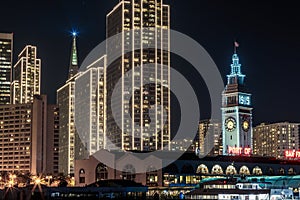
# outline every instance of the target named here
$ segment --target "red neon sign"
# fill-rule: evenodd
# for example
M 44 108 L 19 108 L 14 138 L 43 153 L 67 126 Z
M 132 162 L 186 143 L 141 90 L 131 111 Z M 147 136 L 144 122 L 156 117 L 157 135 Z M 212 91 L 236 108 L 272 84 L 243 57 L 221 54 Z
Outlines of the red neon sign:
M 251 151 L 251 148 L 244 148 L 244 154 L 246 155 L 250 155 Z
M 251 148 L 234 147 L 230 147 L 229 145 L 228 150 L 229 154 L 235 154 L 240 155 L 242 154 L 246 155 L 250 155 L 251 151 Z
M 300 150 L 296 151 L 297 150 L 286 150 L 285 153 L 285 157 L 288 158 L 300 158 Z

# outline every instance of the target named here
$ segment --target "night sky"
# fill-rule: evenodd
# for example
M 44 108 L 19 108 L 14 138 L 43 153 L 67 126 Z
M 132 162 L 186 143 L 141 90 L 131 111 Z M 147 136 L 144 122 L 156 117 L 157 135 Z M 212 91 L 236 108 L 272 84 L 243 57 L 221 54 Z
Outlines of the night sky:
M 242 66 L 242 71 L 246 76 L 246 85 L 253 95 L 253 117 L 254 123 L 287 121 L 300 122 L 300 86 L 299 82 L 300 64 L 300 22 L 299 7 L 294 0 L 278 1 L 260 0 L 164 0 L 171 5 L 171 28 L 186 34 L 194 39 L 206 49 L 217 65 L 225 81 L 226 76 L 230 71 L 231 58 L 233 51 L 233 42 L 236 38 L 240 45 L 238 52 Z M 56 90 L 63 85 L 67 78 L 71 40 L 70 30 L 75 29 L 79 31 L 78 43 L 79 61 L 83 61 L 85 57 L 94 47 L 105 39 L 105 18 L 107 13 L 117 4 L 119 0 L 41 0 L 37 1 L 31 0 L 21 1 L 12 0 L 0 2 L 0 32 L 14 32 L 14 55 L 15 59 L 26 44 L 36 45 L 38 49 L 38 57 L 42 59 L 42 94 L 48 94 L 50 103 L 55 103 Z M 199 78 L 193 77 L 192 72 L 177 63 L 173 68 L 179 68 L 190 80 L 193 85 L 198 91 L 202 91 L 203 84 Z M 202 101 L 201 106 L 205 107 L 206 101 Z M 204 97 L 207 92 L 199 95 Z M 203 118 L 207 117 L 204 112 Z

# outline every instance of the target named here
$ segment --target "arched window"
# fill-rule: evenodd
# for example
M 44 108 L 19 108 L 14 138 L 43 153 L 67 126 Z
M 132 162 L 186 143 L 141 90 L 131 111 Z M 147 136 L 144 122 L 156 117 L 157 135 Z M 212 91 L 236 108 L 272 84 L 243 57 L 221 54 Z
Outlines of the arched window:
M 169 186 L 169 184 L 177 183 L 177 179 L 176 175 L 180 173 L 179 172 L 177 165 L 176 167 L 176 164 L 173 163 L 169 165 L 164 169 L 163 180 L 164 180 L 163 183 L 164 186 Z
M 289 168 L 288 173 L 288 175 L 295 175 L 296 173 L 294 169 L 295 168 Z
M 196 173 L 205 174 L 209 174 L 208 167 L 206 165 L 202 164 L 200 165 L 199 165 L 196 171 Z
M 223 174 L 223 170 L 221 166 L 219 165 L 214 165 L 211 171 L 211 174 L 220 174 L 218 175 Z
M 136 176 L 135 171 L 136 171 L 134 167 L 130 164 L 127 164 L 123 169 L 122 174 L 122 178 L 125 180 L 134 180 Z
M 270 175 L 274 175 L 274 169 L 271 167 L 270 166 L 267 170 L 267 174 Z
M 237 174 L 237 170 L 236 169 L 233 165 L 229 165 L 226 169 L 226 174 L 228 175 L 232 175 Z
M 108 173 L 107 166 L 102 163 L 99 163 L 96 168 L 96 181 L 103 180 L 109 179 L 108 178 Z
M 250 175 L 250 171 L 248 167 L 246 166 L 242 166 L 240 169 L 239 174 L 242 175 Z
M 253 168 L 252 174 L 255 175 L 262 175 L 263 173 L 262 174 L 262 169 L 259 167 L 257 166 Z
M 286 174 L 285 173 L 285 172 L 284 168 L 280 168 L 279 170 L 279 174 L 282 175 Z
M 177 167 L 173 162 L 172 164 L 168 165 L 165 169 L 164 171 L 167 173 L 172 174 L 178 174 L 179 172 L 178 168 Z
M 84 182 L 85 184 L 85 170 L 84 169 L 80 169 L 79 172 L 79 183 L 83 184 Z
M 147 169 L 146 175 L 146 179 L 147 185 L 153 185 L 157 186 L 158 180 L 158 173 L 156 168 L 152 166 L 149 166 Z
M 183 174 L 194 174 L 194 170 L 193 166 L 189 164 L 186 164 L 182 167 L 181 172 Z

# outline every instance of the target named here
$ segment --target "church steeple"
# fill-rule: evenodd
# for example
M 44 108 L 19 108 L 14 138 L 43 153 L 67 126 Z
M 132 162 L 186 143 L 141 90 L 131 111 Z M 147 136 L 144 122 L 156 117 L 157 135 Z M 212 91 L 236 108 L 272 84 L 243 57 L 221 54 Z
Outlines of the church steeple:
M 73 39 L 72 40 L 72 44 L 70 60 L 69 70 L 68 79 L 72 78 L 73 76 L 77 74 L 78 70 L 78 59 L 76 43 L 77 34 L 78 33 L 74 32 L 72 34 Z

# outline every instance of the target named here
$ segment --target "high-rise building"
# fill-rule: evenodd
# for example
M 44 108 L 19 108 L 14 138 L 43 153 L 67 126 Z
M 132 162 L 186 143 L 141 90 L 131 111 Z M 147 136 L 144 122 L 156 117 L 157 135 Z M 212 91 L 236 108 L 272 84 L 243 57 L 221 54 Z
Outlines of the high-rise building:
M 246 89 L 244 80 L 245 78 L 241 71 L 241 65 L 239 62 L 239 58 L 235 51 L 232 57 L 231 72 L 227 77 L 227 84 L 222 94 L 222 123 L 223 155 L 251 154 L 252 149 L 252 108 L 251 95 Z
M 12 103 L 15 104 L 32 103 L 34 95 L 40 95 L 41 83 L 41 60 L 37 58 L 37 49 L 35 46 L 27 45 L 21 52 L 18 56 L 18 60 L 14 67 L 13 72 L 12 95 Z
M 68 79 L 65 84 L 57 90 L 57 103 L 59 110 L 59 173 L 62 173 L 66 175 L 73 174 L 74 170 L 75 156 L 77 155 L 78 158 L 81 158 L 83 149 L 82 145 L 77 144 L 80 139 L 76 131 L 75 122 L 75 115 L 74 111 L 75 107 L 75 78 L 78 74 L 78 62 L 76 42 L 76 34 L 73 34 L 73 37 L 71 51 L 71 57 L 69 66 L 69 70 Z
M 13 172 L 20 169 L 20 172 L 31 172 L 31 166 L 30 164 L 31 160 L 31 136 L 32 130 L 31 126 L 32 116 L 32 104 L 25 104 L 19 105 L 4 105 L 0 106 L 0 129 L 1 133 L 0 162 L 1 160 L 0 167 L 1 171 L 8 171 Z
M 12 74 L 11 74 L 13 58 L 13 33 L 0 33 L 0 104 L 9 104 L 11 100 L 11 88 Z
M 32 118 L 31 125 L 32 127 L 31 146 L 30 148 L 32 153 L 31 157 L 31 169 L 32 167 L 31 173 L 33 174 L 37 174 L 43 172 L 45 172 L 47 165 L 46 167 L 47 156 L 46 152 L 47 150 L 47 142 L 49 142 L 47 136 L 47 96 L 45 95 L 34 95 L 33 99 L 32 108 Z
M 58 175 L 59 173 L 58 169 L 59 163 L 59 116 L 59 112 L 58 105 L 50 104 L 51 105 L 47 105 L 47 138 L 45 151 L 47 159 L 45 165 L 46 165 L 46 169 L 45 173 L 48 174 Z
M 0 171 L 5 171 L 13 173 L 27 173 L 36 174 L 44 172 L 46 167 L 44 163 L 47 158 L 44 151 L 46 139 L 46 110 L 47 105 L 46 96 L 34 96 L 33 103 L 1 105 L 0 108 Z
M 106 147 L 106 107 L 105 109 L 106 101 L 105 75 L 106 63 L 106 56 L 103 56 L 87 67 L 85 71 L 81 72 L 76 76 L 75 81 L 75 119 L 76 129 L 80 137 L 80 141 L 83 141 L 86 149 L 90 155 L 96 153 L 97 151 Z
M 265 124 L 263 123 L 253 128 L 253 154 L 261 156 L 267 156 L 279 158 L 285 158 L 285 151 L 299 151 L 300 147 L 300 124 L 298 123 L 280 122 L 282 123 Z
M 199 142 L 198 140 L 199 148 L 199 155 L 204 156 L 208 156 L 206 155 L 213 156 L 222 155 L 222 127 L 221 123 L 215 120 L 201 120 L 199 123 L 199 129 L 198 127 L 199 135 Z
M 169 6 L 164 4 L 162 0 L 121 0 L 107 16 L 107 39 L 118 34 L 122 37 L 118 39 L 113 39 L 107 46 L 107 61 L 108 65 L 107 72 L 107 135 L 112 145 L 108 145 L 108 148 L 114 148 L 113 145 L 121 149 L 126 150 L 153 151 L 151 150 L 170 150 L 170 52 L 170 13 Z M 118 81 L 120 88 L 116 88 Z
M 75 81 L 69 81 L 63 86 L 57 90 L 57 102 L 59 109 L 59 125 L 60 123 L 59 130 L 59 172 L 66 174 L 73 173 L 75 154 L 75 134 L 76 128 L 75 130 L 74 113 L 74 89 Z

